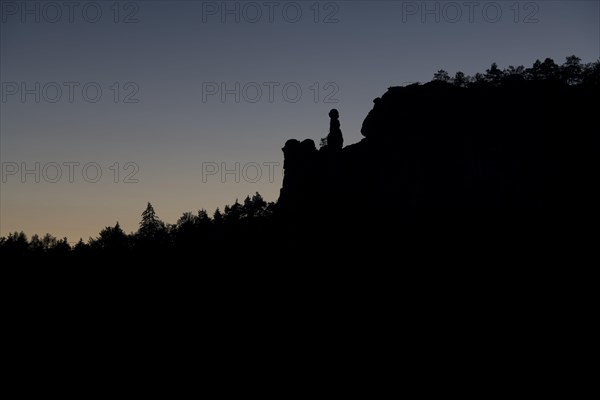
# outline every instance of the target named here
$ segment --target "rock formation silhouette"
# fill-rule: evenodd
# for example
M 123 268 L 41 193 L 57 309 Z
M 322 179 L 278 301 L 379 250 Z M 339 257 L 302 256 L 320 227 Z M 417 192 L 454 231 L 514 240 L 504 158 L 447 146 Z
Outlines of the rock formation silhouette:
M 329 114 L 330 120 L 330 129 L 329 133 L 327 137 L 327 146 L 329 150 L 336 151 L 341 150 L 343 146 L 343 136 L 340 127 L 339 117 L 339 113 L 337 109 L 332 109 Z
M 597 148 L 596 140 L 585 134 L 594 123 L 594 101 L 597 85 L 570 85 L 556 80 L 532 81 L 509 77 L 500 84 L 476 83 L 467 88 L 440 81 L 401 87 L 390 87 L 382 97 L 376 99 L 362 126 L 363 141 L 341 148 L 338 114 L 332 110 L 328 145 L 340 150 L 334 159 L 327 151 L 316 151 L 313 142 L 288 141 L 284 150 L 285 176 L 279 199 L 281 213 L 307 236 L 316 224 L 326 237 L 328 225 L 338 234 L 348 233 L 348 240 L 359 237 L 366 240 L 375 232 L 423 229 L 457 229 L 461 227 L 473 230 L 517 224 L 539 228 L 549 223 L 547 216 L 550 210 L 562 209 L 575 198 L 585 202 L 580 190 L 590 185 L 585 171 L 598 169 L 593 157 L 583 157 L 581 143 Z M 578 161 L 578 155 L 595 165 L 571 174 Z M 358 209 L 370 214 L 358 217 Z

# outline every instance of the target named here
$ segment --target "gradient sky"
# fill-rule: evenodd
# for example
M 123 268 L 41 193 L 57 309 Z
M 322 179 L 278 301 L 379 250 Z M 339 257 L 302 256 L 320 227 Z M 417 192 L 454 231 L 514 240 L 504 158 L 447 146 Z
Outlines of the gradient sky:
M 0 78 L 3 96 L 0 105 L 0 157 L 5 173 L 14 162 L 34 170 L 36 161 L 47 171 L 36 184 L 34 174 L 6 176 L 0 187 L 0 235 L 22 230 L 29 235 L 49 232 L 72 242 L 96 236 L 103 227 L 120 222 L 126 232 L 137 230 L 141 213 L 149 200 L 163 221 L 174 223 L 183 212 L 222 207 L 257 191 L 270 201 L 277 200 L 283 174 L 282 146 L 289 138 L 312 138 L 317 144 L 328 132 L 330 108 L 338 108 L 346 145 L 361 140 L 360 126 L 373 103 L 390 86 L 429 81 L 437 69 L 473 74 L 484 71 L 492 63 L 530 66 L 536 59 L 553 58 L 558 64 L 573 53 L 590 63 L 600 57 L 599 1 L 477 1 L 472 15 L 464 0 L 444 7 L 445 2 L 363 1 L 340 1 L 254 2 L 226 2 L 231 14 L 221 15 L 225 2 L 179 1 L 113 1 L 77 2 L 71 21 L 68 8 L 57 1 L 63 16 L 55 22 L 57 8 L 40 1 L 26 1 L 30 14 L 21 15 L 25 2 L 2 1 L 0 11 Z M 235 182 L 235 175 L 207 176 L 203 183 L 202 163 L 225 163 L 229 169 L 247 166 L 247 176 L 253 180 L 257 171 L 250 163 L 262 165 L 262 178 L 257 182 Z M 83 179 L 82 166 L 93 162 L 101 166 L 103 179 L 94 184 Z M 234 90 L 236 82 L 240 82 L 240 103 L 235 103 L 235 95 L 207 95 L 213 82 Z M 62 165 L 62 178 L 54 184 L 54 163 L 77 162 L 71 184 L 67 166 Z M 138 183 L 124 183 L 128 161 L 139 166 Z M 94 82 L 102 88 L 102 98 L 93 104 L 94 87 L 83 97 L 82 86 Z M 40 103 L 32 93 L 21 99 L 21 83 L 35 92 L 35 82 L 40 82 Z M 73 102 L 63 82 L 75 82 Z M 62 96 L 53 104 L 56 93 L 53 81 L 62 86 Z M 114 183 L 114 162 L 120 163 L 119 183 Z M 272 102 L 265 82 L 276 82 Z M 267 163 L 278 163 L 271 183 Z M 255 103 L 256 85 L 262 86 L 262 98 Z M 303 94 L 296 103 L 291 101 L 298 86 Z M 139 102 L 122 102 L 136 87 L 140 90 L 128 99 Z M 97 22 L 93 22 L 97 6 L 103 11 Z M 253 23 L 258 5 L 263 17 Z M 459 4 L 462 17 L 452 22 Z M 303 11 L 297 22 L 293 22 L 298 8 Z M 425 7 L 434 13 L 421 15 Z M 11 94 L 16 82 L 19 93 Z M 93 167 L 87 177 L 95 178 Z

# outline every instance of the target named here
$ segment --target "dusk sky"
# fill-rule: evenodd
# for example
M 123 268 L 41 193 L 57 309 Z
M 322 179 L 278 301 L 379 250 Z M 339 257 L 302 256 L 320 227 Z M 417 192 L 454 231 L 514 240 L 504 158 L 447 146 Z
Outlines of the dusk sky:
M 142 212 L 150 201 L 161 219 L 174 224 L 183 212 L 204 208 L 212 215 L 215 209 L 259 191 L 268 202 L 277 200 L 283 177 L 283 145 L 290 138 L 319 140 L 328 134 L 330 108 L 338 108 L 345 145 L 361 141 L 360 127 L 375 98 L 381 96 L 388 87 L 430 80 L 437 69 L 470 74 L 483 71 L 496 61 L 501 68 L 520 65 L 531 66 L 536 59 L 552 58 L 561 65 L 573 53 L 587 63 L 600 59 L 600 1 L 460 1 L 456 2 L 366 1 L 275 1 L 271 2 L 135 1 L 58 2 L 2 0 L 0 38 L 0 160 L 3 166 L 0 199 L 0 237 L 21 229 L 29 235 L 50 233 L 73 242 L 96 236 L 101 229 L 119 221 L 126 233 L 137 230 Z M 508 103 L 498 116 L 527 110 L 513 110 Z M 469 110 L 464 110 L 461 119 L 469 119 Z M 231 171 L 222 178 L 222 165 Z

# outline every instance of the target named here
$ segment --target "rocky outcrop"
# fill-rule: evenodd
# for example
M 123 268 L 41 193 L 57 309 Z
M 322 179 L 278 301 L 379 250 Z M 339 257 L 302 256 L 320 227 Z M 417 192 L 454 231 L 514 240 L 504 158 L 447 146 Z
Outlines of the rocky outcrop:
M 289 140 L 284 147 L 285 177 L 279 201 L 282 211 L 306 217 L 321 213 L 347 220 L 351 216 L 381 212 L 388 218 L 413 215 L 418 212 L 461 213 L 477 210 L 489 213 L 511 210 L 540 210 L 554 207 L 575 194 L 572 187 L 578 178 L 567 173 L 574 159 L 573 146 L 581 146 L 589 126 L 595 125 L 593 108 L 596 86 L 570 86 L 557 82 L 512 80 L 500 86 L 474 85 L 468 89 L 441 82 L 390 88 L 382 97 L 374 100 L 374 106 L 365 119 L 361 131 L 365 139 L 338 152 L 317 151 L 313 141 Z

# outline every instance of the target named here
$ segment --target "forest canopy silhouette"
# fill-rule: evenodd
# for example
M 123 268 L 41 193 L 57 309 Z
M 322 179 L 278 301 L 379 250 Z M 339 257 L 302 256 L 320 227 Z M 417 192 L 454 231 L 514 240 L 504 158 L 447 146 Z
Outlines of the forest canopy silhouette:
M 0 254 L 3 258 L 24 256 L 90 259 L 99 256 L 111 257 L 162 254 L 197 254 L 199 248 L 220 252 L 233 248 L 244 250 L 257 248 L 267 235 L 275 245 L 296 249 L 309 245 L 326 246 L 331 239 L 361 238 L 364 243 L 371 236 L 392 230 L 392 236 L 411 235 L 416 226 L 441 226 L 446 219 L 472 221 L 492 226 L 510 209 L 512 221 L 521 221 L 544 210 L 559 209 L 577 196 L 578 179 L 586 180 L 583 174 L 571 175 L 569 170 L 588 144 L 582 133 L 595 124 L 595 103 L 600 83 L 600 61 L 584 64 L 577 56 L 571 56 L 560 66 L 551 59 L 537 60 L 530 68 L 510 66 L 502 70 L 495 62 L 484 72 L 469 76 L 461 72 L 436 71 L 430 83 L 391 88 L 381 98 L 377 98 L 362 127 L 363 141 L 342 148 L 343 139 L 338 118 L 343 121 L 343 111 L 332 110 L 330 136 L 322 140 L 318 150 L 312 140 L 289 140 L 283 149 L 285 174 L 280 197 L 277 202 L 268 202 L 258 193 L 214 211 L 185 212 L 173 225 L 161 220 L 150 202 L 141 213 L 137 231 L 126 234 L 118 222 L 101 230 L 97 237 L 71 244 L 50 234 L 28 236 L 23 232 L 15 232 L 0 238 Z

